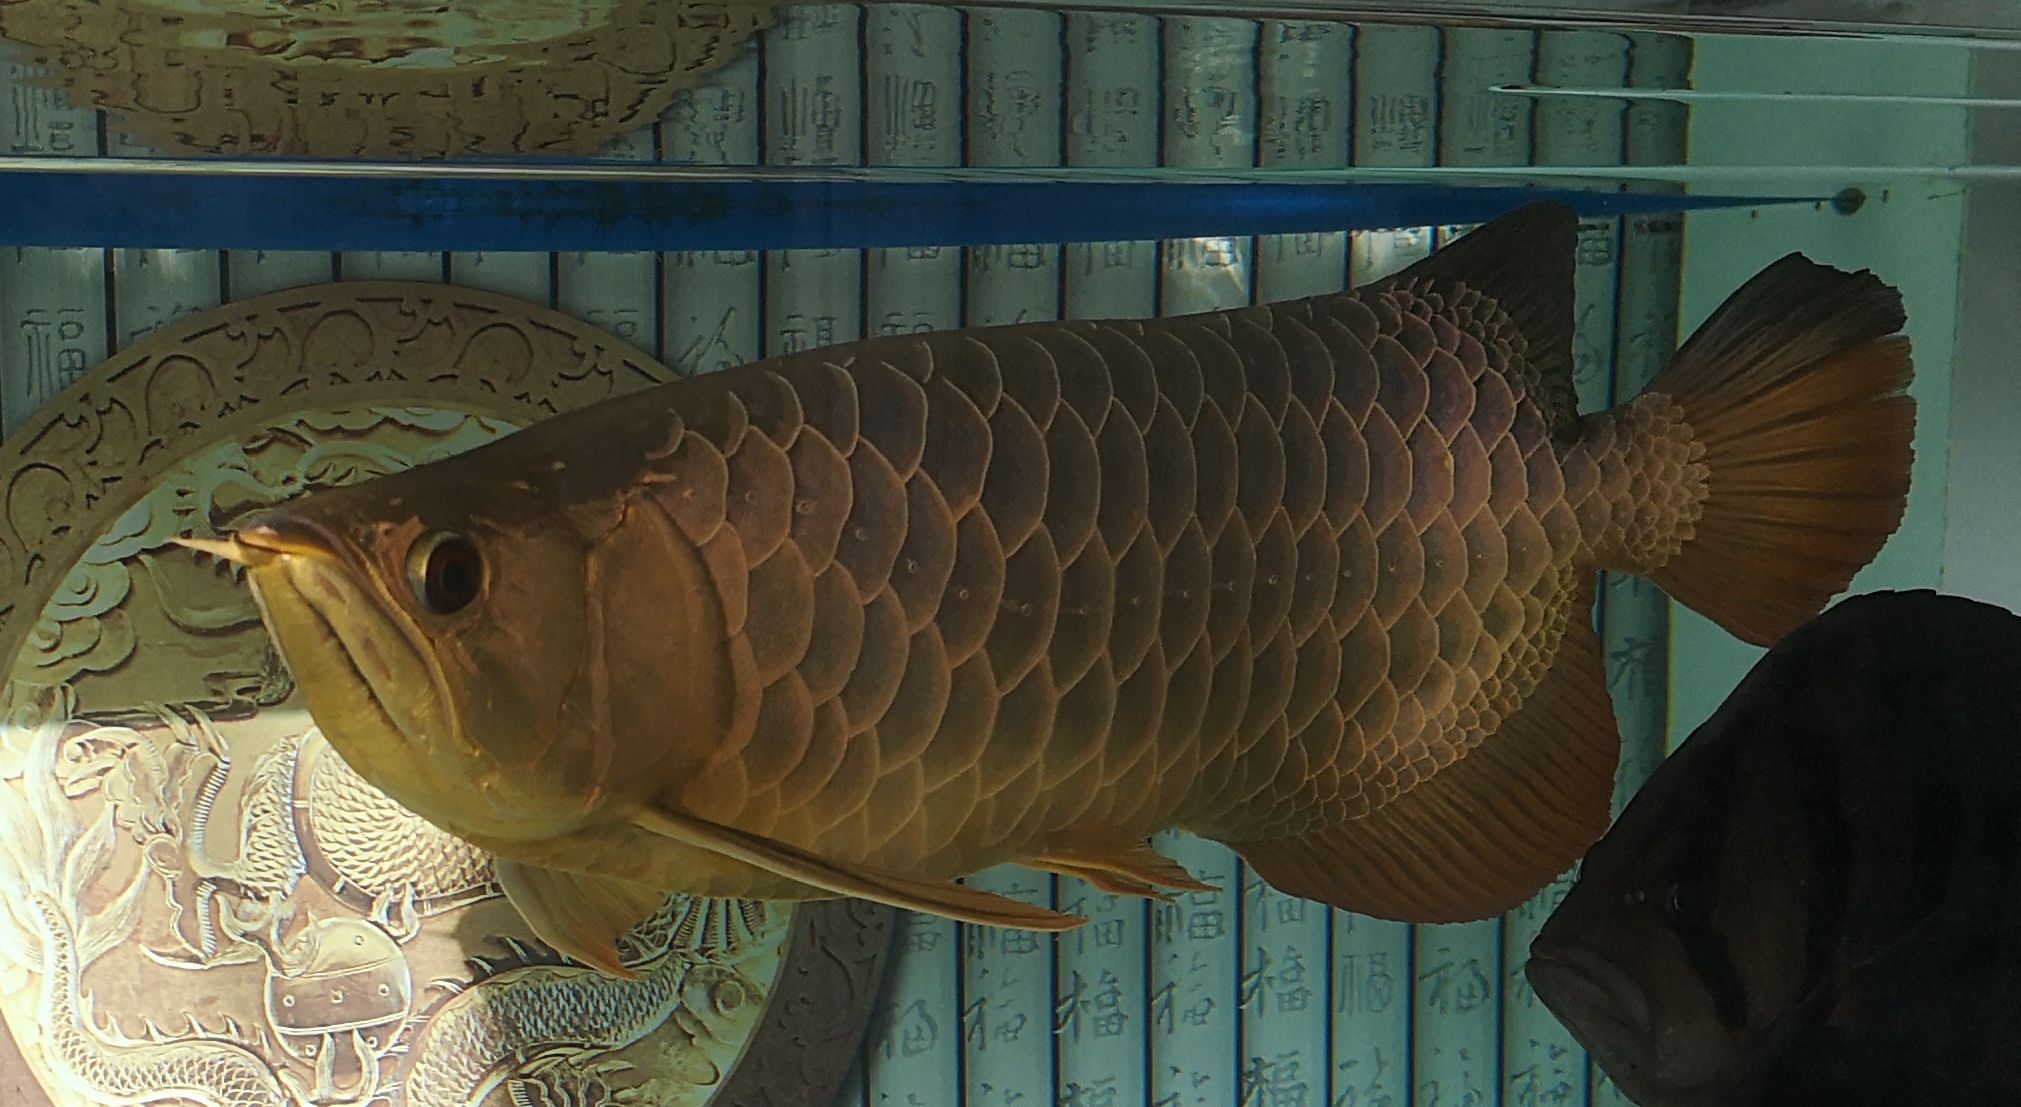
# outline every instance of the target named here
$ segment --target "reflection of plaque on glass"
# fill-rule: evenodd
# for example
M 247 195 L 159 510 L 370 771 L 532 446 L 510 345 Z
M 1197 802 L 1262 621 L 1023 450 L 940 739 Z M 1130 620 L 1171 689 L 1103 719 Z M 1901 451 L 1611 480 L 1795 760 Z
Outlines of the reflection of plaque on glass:
M 676 96 L 749 47 L 753 34 L 772 24 L 771 5 L 757 0 L 454 0 L 422 5 L 365 0 L 12 0 L 0 6 L 0 37 L 36 80 L 62 87 L 73 106 L 106 110 L 130 136 L 166 153 L 391 158 L 497 154 L 588 155 L 661 117 Z
M 434 284 L 354 283 L 289 290 L 193 316 L 129 347 L 60 395 L 0 449 L 0 656 L 12 664 L 0 710 L 0 1017 L 0 1091 L 7 1103 L 438 1107 L 828 1102 L 859 1046 L 891 933 L 891 910 L 857 901 L 775 904 L 674 897 L 618 944 L 637 979 L 622 981 L 564 961 L 539 943 L 497 891 L 489 857 L 399 808 L 350 769 L 306 717 L 233 568 L 172 544 L 171 535 L 211 534 L 246 512 L 309 489 L 353 482 L 467 449 L 538 418 L 671 377 L 647 355 L 561 314 L 503 296 Z

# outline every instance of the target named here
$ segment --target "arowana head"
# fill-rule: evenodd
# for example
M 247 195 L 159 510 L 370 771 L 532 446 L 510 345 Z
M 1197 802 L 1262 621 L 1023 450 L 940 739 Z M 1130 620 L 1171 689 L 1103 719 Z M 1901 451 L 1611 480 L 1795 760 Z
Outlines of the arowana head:
M 248 517 L 227 541 L 184 540 L 187 544 L 244 564 L 263 619 L 315 722 L 349 765 L 401 804 L 451 832 L 498 841 L 548 839 L 624 815 L 680 772 L 703 763 L 725 730 L 723 623 L 697 554 L 664 514 L 608 495 L 589 499 L 562 482 L 560 464 L 542 464 L 533 480 L 494 447 L 343 488 L 317 491 Z

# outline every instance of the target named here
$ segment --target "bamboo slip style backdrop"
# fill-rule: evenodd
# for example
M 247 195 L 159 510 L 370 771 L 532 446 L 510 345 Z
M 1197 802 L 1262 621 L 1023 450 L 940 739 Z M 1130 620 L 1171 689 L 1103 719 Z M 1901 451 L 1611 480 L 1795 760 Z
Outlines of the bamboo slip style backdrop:
M 779 25 L 650 128 L 621 138 L 603 157 L 733 164 L 1288 167 L 1673 163 L 1684 158 L 1685 108 L 1676 104 L 1579 99 L 1540 103 L 1487 91 L 1495 83 L 1677 87 L 1689 83 L 1691 44 L 1665 35 L 1384 26 L 884 4 L 782 8 Z M 1162 905 L 1104 896 L 1077 880 L 1006 868 L 972 877 L 973 885 L 1091 917 L 1060 938 L 907 916 L 873 1029 L 839 1103 L 869 1107 L 1227 1107 L 1477 1107 L 1624 1103 L 1522 983 L 1526 947 L 1566 880 L 1500 921 L 1413 928 L 1338 912 L 1267 890 L 1222 846 L 1172 834 L 1158 846 L 1223 892 Z M 1031 319 L 1178 314 L 1332 290 L 1392 272 L 1468 229 L 1441 226 L 1386 233 L 936 249 L 560 255 L 28 249 L 0 250 L 0 428 L 10 431 L 85 369 L 165 322 L 224 301 L 331 279 L 440 279 L 549 303 L 654 353 L 686 375 L 859 336 Z M 1669 217 L 1584 224 L 1578 253 L 1577 384 L 1588 410 L 1640 389 L 1675 345 L 1680 265 L 1679 225 Z M 1625 747 L 1616 807 L 1664 756 L 1666 599 L 1639 580 L 1615 578 L 1602 590 L 1601 625 Z M 150 154 L 98 114 L 69 107 L 7 67 L 6 152 L 84 156 Z

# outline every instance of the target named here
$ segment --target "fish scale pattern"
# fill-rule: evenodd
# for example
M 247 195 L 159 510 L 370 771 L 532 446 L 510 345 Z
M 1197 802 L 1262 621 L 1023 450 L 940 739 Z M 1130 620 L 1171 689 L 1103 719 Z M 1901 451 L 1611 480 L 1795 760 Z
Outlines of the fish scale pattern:
M 680 428 L 658 458 L 661 503 L 701 553 L 727 620 L 737 715 L 725 750 L 674 797 L 686 810 L 842 859 L 941 876 L 1038 853 L 1061 841 L 1131 841 L 1169 824 L 1230 842 L 1304 833 L 1363 815 L 1421 783 L 1491 732 L 1543 678 L 1593 560 L 1581 530 L 1628 514 L 1581 500 L 1627 494 L 1631 480 L 1577 455 L 1573 414 L 1539 401 L 1549 390 L 1509 317 L 1490 299 L 1463 287 L 1401 285 L 1226 312 L 1139 322 L 1066 322 L 874 339 L 699 378 L 679 391 Z

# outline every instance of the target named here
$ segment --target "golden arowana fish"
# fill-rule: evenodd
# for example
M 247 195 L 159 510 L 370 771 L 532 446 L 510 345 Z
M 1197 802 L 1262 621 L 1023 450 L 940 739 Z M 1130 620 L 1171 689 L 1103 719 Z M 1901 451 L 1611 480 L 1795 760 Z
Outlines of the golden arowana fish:
M 1618 743 L 1590 613 L 1597 569 L 1639 573 L 1749 642 L 1766 643 L 1820 609 L 1880 548 L 1904 510 L 1913 419 L 1900 299 L 1879 281 L 1787 256 L 1736 292 L 1643 394 L 1602 414 L 1576 414 L 1571 379 L 1575 215 L 1540 204 L 1499 219 L 1391 278 L 1345 293 L 1154 321 L 1054 322 L 884 337 L 764 360 L 564 413 L 460 456 L 283 504 L 244 521 L 231 542 L 195 542 L 243 563 L 273 637 L 327 739 L 360 774 L 419 815 L 497 856 L 502 887 L 539 936 L 578 959 L 616 971 L 610 941 L 673 892 L 786 900 L 851 895 L 976 923 L 1059 929 L 1082 921 L 952 882 L 1005 861 L 1136 894 L 1202 886 L 1147 843 L 1169 827 L 1225 843 L 1277 890 L 1377 916 L 1418 921 L 1479 918 L 1512 907 L 1570 866 L 1607 825 Z

